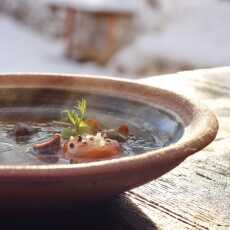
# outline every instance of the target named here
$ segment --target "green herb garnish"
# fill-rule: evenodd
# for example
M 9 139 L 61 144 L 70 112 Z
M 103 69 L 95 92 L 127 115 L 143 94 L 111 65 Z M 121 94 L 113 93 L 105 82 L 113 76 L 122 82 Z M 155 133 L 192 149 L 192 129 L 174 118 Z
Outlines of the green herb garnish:
M 79 101 L 78 100 L 73 110 L 65 110 L 63 111 L 65 116 L 64 119 L 69 123 L 70 127 L 68 128 L 64 128 L 61 133 L 62 138 L 64 139 L 68 139 L 72 136 L 82 135 L 83 134 L 88 132 L 89 131 L 89 127 L 86 122 L 87 103 L 88 102 L 84 99 L 83 99 Z

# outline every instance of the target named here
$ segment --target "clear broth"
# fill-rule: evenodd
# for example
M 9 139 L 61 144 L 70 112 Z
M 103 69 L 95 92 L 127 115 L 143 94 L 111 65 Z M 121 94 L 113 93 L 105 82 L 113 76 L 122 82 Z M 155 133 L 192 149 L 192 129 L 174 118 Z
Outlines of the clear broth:
M 153 107 L 143 103 L 109 96 L 95 95 L 59 90 L 19 89 L 15 90 L 9 89 L 5 89 L 0 92 L 0 102 L 2 106 L 0 109 L 0 164 L 5 165 L 25 165 L 29 164 L 33 165 L 48 164 L 56 163 L 54 164 L 70 163 L 67 160 L 47 157 L 40 160 L 31 150 L 32 143 L 40 143 L 50 138 L 54 133 L 61 132 L 63 126 L 52 121 L 59 119 L 62 110 L 73 106 L 76 100 L 83 97 L 87 99 L 89 104 L 88 117 L 99 120 L 106 128 L 116 128 L 123 123 L 128 124 L 130 131 L 130 135 L 126 142 L 122 143 L 122 152 L 121 156 L 130 156 L 143 153 L 155 149 L 161 148 L 177 141 L 183 135 L 183 125 L 177 118 L 170 113 L 158 108 Z M 17 138 L 9 134 L 17 122 L 24 122 L 30 125 L 38 131 L 29 136 Z

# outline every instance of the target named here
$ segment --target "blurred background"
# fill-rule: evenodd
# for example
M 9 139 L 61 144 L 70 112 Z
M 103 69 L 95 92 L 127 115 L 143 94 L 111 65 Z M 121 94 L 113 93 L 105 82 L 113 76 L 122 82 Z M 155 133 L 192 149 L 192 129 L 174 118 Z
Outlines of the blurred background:
M 0 0 L 0 72 L 51 72 L 74 73 L 94 74 L 134 78 L 175 72 L 181 70 L 222 66 L 230 65 L 230 0 L 195 0 L 191 1 L 179 0 L 41 0 L 37 1 L 29 0 Z

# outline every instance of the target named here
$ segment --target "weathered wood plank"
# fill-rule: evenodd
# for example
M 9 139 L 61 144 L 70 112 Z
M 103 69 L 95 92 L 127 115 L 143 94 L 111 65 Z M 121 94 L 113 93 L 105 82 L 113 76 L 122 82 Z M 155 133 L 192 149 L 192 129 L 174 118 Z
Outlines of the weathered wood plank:
M 190 157 L 178 167 L 157 180 L 146 185 L 133 190 L 127 193 L 127 196 L 131 198 L 133 202 L 142 207 L 142 211 L 148 215 L 155 223 L 163 229 L 230 229 L 230 132 L 230 73 L 229 69 L 219 69 L 218 71 L 214 70 L 208 71 L 204 70 L 200 71 L 184 72 L 169 76 L 151 78 L 142 80 L 143 83 L 156 86 L 174 91 L 201 101 L 209 106 L 217 114 L 220 124 L 220 131 L 216 140 L 210 145 L 202 151 Z
M 179 222 L 187 223 L 191 228 L 195 227 L 199 229 L 215 229 L 217 228 L 230 229 L 230 199 L 230 168 L 227 162 L 230 162 L 230 151 L 218 151 L 229 142 L 230 139 L 222 140 L 214 146 L 210 147 L 194 156 L 189 158 L 177 168 L 159 179 L 137 189 L 131 191 L 129 195 L 140 202 L 140 198 L 144 204 L 148 206 L 148 211 L 154 215 L 154 209 L 160 210 L 171 217 L 175 218 Z M 159 217 L 156 221 L 165 229 L 174 229 L 164 225 L 165 224 L 167 217 L 163 219 Z

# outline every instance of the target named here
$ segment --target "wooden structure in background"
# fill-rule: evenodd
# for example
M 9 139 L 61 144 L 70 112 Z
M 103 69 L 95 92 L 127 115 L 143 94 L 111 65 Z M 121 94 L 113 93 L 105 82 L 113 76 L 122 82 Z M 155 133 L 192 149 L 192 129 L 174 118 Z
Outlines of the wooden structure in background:
M 134 36 L 134 32 L 133 15 L 128 13 L 110 12 L 96 12 L 76 11 L 75 17 L 71 17 L 71 10 L 69 14 L 66 28 L 68 28 L 69 38 L 66 52 L 67 56 L 79 61 L 94 61 L 100 64 L 106 63 L 113 55 L 116 51 L 124 45 L 132 41 Z M 75 19 L 75 23 L 69 21 Z M 74 23 L 74 31 L 73 29 L 73 25 Z

